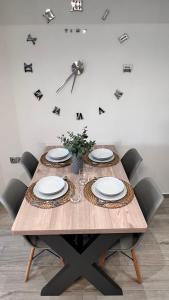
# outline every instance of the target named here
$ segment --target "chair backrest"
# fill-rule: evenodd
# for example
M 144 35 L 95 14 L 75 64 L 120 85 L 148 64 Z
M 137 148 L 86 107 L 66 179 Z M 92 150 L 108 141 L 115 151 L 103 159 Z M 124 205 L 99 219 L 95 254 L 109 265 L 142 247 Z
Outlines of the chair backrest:
M 160 191 L 159 187 L 157 185 L 152 178 L 144 178 L 135 186 L 134 191 L 134 192 L 136 196 L 140 207 L 147 223 L 149 224 L 157 210 L 163 201 L 164 198 Z
M 21 159 L 21 163 L 22 163 L 27 172 L 30 177 L 31 178 L 32 178 L 34 174 L 38 164 L 38 160 L 29 152 L 24 152 Z
M 4 207 L 12 217 L 14 220 L 16 216 L 24 198 L 27 188 L 27 187 L 24 183 L 17 179 L 11 179 L 6 188 L 4 192 L 0 198 L 0 201 Z
M 12 218 L 14 220 L 19 210 L 25 195 L 27 188 L 27 187 L 24 183 L 17 179 L 11 179 L 6 188 L 4 192 L 0 198 L 0 201 Z M 23 236 L 23 238 L 30 244 L 28 245 L 34 246 L 31 241 L 31 236 L 29 239 L 29 236 Z
M 128 178 L 129 178 L 130 181 L 134 175 L 136 171 L 143 159 L 136 149 L 135 148 L 131 148 L 133 149 L 128 150 L 122 158 L 121 161 L 122 163 Z
M 149 178 L 144 178 L 135 186 L 134 191 L 134 192 L 136 196 L 140 207 L 147 223 L 148 224 L 150 223 L 152 219 L 159 207 L 163 201 L 163 196 L 160 191 L 153 179 Z M 142 240 L 144 236 L 144 233 L 137 233 L 139 234 L 135 234 L 135 240 L 133 246 L 134 247 L 140 246 L 139 245 Z

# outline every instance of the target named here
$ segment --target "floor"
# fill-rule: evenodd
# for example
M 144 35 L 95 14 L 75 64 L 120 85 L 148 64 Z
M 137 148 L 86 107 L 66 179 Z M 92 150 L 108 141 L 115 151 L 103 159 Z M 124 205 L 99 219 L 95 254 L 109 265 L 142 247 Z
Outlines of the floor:
M 143 284 L 137 284 L 135 281 L 135 274 L 132 263 L 129 259 L 121 255 L 116 255 L 107 260 L 105 267 L 106 270 L 117 283 L 123 288 L 124 296 L 111 297 L 104 297 L 88 282 L 84 279 L 76 283 L 60 297 L 45 297 L 41 298 L 40 291 L 43 286 L 61 267 L 60 263 L 53 255 L 45 254 L 35 260 L 31 270 L 30 279 L 27 283 L 24 283 L 24 273 L 30 247 L 25 244 L 21 237 L 11 235 L 10 229 L 12 224 L 9 217 L 2 207 L 0 207 L 0 299 L 9 300 L 35 300 L 39 299 L 78 300 L 101 300 L 105 299 L 120 300 L 169 300 L 169 199 L 165 199 L 163 204 L 154 218 L 152 223 L 142 243 L 137 251 L 143 277 Z

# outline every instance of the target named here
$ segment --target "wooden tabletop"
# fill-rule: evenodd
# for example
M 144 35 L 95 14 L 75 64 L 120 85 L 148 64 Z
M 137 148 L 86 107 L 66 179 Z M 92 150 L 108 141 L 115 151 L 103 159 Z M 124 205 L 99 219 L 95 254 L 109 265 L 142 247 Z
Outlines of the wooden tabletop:
M 12 231 L 14 234 L 25 235 L 44 235 L 86 233 L 124 233 L 145 232 L 147 228 L 146 222 L 138 204 L 136 197 L 134 197 L 133 201 L 126 206 L 118 209 L 108 209 L 92 205 L 83 195 L 81 202 L 74 204 L 76 203 L 69 202 L 61 206 L 50 209 L 42 209 L 32 206 L 24 199 L 16 218 L 12 227 Z M 76 187 L 79 186 L 79 175 L 72 174 L 70 166 L 62 168 L 50 168 L 42 165 L 40 161 L 34 176 L 30 184 L 45 176 L 51 175 L 66 176 L 72 180 Z M 128 180 L 121 162 L 116 165 L 111 167 L 102 168 L 96 167 L 89 167 L 86 163 L 84 167 L 87 173 L 92 178 L 96 176 L 113 176 L 128 181 Z M 106 147 L 115 151 L 114 147 L 110 145 Z M 54 147 L 47 147 L 44 151 L 45 152 Z

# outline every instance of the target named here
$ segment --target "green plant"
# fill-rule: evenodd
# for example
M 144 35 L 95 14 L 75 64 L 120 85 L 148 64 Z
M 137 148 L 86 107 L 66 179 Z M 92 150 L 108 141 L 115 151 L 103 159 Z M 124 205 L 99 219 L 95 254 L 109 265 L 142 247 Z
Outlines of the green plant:
M 65 135 L 64 134 L 59 137 L 58 138 L 64 146 L 66 148 L 73 154 L 80 158 L 87 152 L 90 152 L 95 144 L 95 141 L 87 141 L 88 137 L 87 131 L 87 126 L 85 126 L 81 134 L 74 134 L 73 132 L 67 131 L 68 137 L 69 138 L 65 137 Z

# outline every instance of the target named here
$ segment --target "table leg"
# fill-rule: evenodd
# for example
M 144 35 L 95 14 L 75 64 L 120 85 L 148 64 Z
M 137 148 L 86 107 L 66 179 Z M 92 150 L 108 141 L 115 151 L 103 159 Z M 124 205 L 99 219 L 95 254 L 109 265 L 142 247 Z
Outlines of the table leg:
M 101 254 L 113 246 L 113 245 L 120 237 L 120 235 L 102 234 L 97 236 L 88 247 L 80 254 L 63 236 L 41 236 L 41 238 L 47 244 L 57 253 L 64 258 L 65 265 L 63 269 L 50 280 L 47 284 L 42 290 L 41 295 L 46 296 L 60 295 L 75 281 L 81 277 L 85 277 L 89 281 L 98 289 L 105 295 L 122 295 L 122 291 L 120 287 L 97 265 L 97 263 Z

